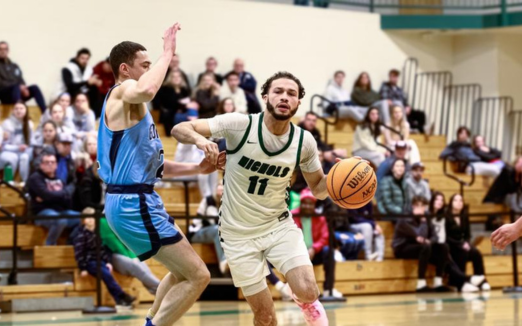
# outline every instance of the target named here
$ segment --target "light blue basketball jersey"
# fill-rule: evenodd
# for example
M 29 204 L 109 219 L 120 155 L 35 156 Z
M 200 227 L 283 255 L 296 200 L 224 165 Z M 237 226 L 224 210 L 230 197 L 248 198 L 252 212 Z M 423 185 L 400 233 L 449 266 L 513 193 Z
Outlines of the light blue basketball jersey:
M 108 93 L 103 104 L 98 135 L 98 152 L 97 156 L 99 164 L 99 173 L 100 177 L 106 184 L 119 185 L 147 184 L 151 185 L 158 181 L 163 177 L 163 167 L 164 153 L 162 143 L 151 115 L 148 111 L 145 116 L 139 123 L 132 127 L 121 131 L 113 131 L 108 128 L 105 122 L 105 112 L 107 101 L 113 89 L 120 85 L 115 85 Z

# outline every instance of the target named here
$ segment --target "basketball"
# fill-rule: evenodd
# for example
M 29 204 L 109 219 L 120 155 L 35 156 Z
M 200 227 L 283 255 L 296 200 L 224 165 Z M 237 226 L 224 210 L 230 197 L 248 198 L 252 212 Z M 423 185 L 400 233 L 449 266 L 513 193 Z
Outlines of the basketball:
M 341 161 L 335 164 L 327 175 L 327 189 L 330 197 L 337 205 L 346 209 L 356 209 L 362 207 L 372 200 L 375 194 L 377 187 L 377 181 L 375 173 L 372 167 L 364 161 L 354 158 L 350 158 Z

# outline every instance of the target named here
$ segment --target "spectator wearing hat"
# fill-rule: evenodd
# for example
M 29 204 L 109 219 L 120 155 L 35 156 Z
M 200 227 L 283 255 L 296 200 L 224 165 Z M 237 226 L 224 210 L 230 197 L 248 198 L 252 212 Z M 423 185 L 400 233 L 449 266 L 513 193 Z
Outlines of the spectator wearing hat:
M 395 152 L 383 161 L 379 166 L 376 173 L 378 182 L 385 176 L 390 173 L 392 165 L 397 159 L 406 160 L 408 150 L 408 146 L 406 142 L 402 141 L 397 141 L 395 145 Z M 406 173 L 409 173 L 410 169 L 410 165 L 406 162 Z
M 62 133 L 58 135 L 58 139 L 55 146 L 57 154 L 56 156 L 57 160 L 57 168 L 56 175 L 64 184 L 68 185 L 72 185 L 76 184 L 76 178 L 75 173 L 76 169 L 74 160 L 72 156 L 72 144 L 74 140 L 71 134 L 67 133 Z
M 408 188 L 408 196 L 411 202 L 414 196 L 419 196 L 424 198 L 428 201 L 432 200 L 431 199 L 431 193 L 429 185 L 427 181 L 423 177 L 423 175 L 425 168 L 424 164 L 421 162 L 417 162 L 412 165 L 411 170 L 410 176 L 407 180 Z
M 79 212 L 71 210 L 74 190 L 74 184 L 67 184 L 60 179 L 57 174 L 57 159 L 54 153 L 45 150 L 41 156 L 39 169 L 31 175 L 27 183 L 28 191 L 31 198 L 31 209 L 33 214 L 38 216 L 79 215 Z M 80 219 L 71 217 L 57 219 L 52 219 L 36 220 L 35 224 L 43 227 L 48 230 L 46 245 L 56 245 L 59 237 L 66 228 L 73 229 L 80 225 Z

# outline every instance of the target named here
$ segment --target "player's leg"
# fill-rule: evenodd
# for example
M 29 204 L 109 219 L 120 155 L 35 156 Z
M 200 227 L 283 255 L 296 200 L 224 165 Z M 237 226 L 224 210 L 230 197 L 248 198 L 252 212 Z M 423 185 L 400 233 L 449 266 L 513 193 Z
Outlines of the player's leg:
M 201 294 L 208 284 L 210 280 L 210 274 L 205 264 L 195 252 L 189 242 L 185 238 L 174 244 L 163 246 L 153 258 L 164 265 L 171 273 L 162 281 L 158 289 L 157 298 L 154 304 L 155 306 L 160 305 L 151 323 L 156 326 L 171 325 L 180 318 L 193 304 Z
M 271 293 L 266 285 L 266 281 L 264 279 L 258 284 L 248 287 L 243 287 L 242 289 L 246 299 L 250 306 L 254 314 L 254 326 L 270 326 L 277 325 L 277 320 L 275 312 L 275 309 Z M 246 296 L 245 291 L 248 292 L 248 288 L 254 289 L 262 286 L 260 283 L 264 283 L 264 287 L 261 291 L 251 295 Z

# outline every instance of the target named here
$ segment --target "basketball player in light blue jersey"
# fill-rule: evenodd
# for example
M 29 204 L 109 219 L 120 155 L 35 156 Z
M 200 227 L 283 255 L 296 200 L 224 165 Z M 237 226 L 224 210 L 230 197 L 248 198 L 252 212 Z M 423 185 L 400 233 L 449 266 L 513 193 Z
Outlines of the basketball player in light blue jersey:
M 172 176 L 214 172 L 216 166 L 205 160 L 199 164 L 185 164 L 164 160 L 162 145 L 155 125 L 145 103 L 151 101 L 161 86 L 172 58 L 175 54 L 176 35 L 180 25 L 176 24 L 165 31 L 163 52 L 157 63 L 153 67 L 145 48 L 141 44 L 130 42 L 123 42 L 115 46 L 110 53 L 110 62 L 117 83 L 110 91 L 105 100 L 99 127 L 98 142 L 99 175 L 107 185 L 105 212 L 109 225 L 119 237 L 142 261 L 152 257 L 161 263 L 170 271 L 161 282 L 157 291 L 155 301 L 147 316 L 146 325 L 171 325 L 183 315 L 192 305 L 209 283 L 210 275 L 204 263 L 194 251 L 187 240 L 175 226 L 172 218 L 167 214 L 161 199 L 154 189 L 154 185 L 164 174 Z

